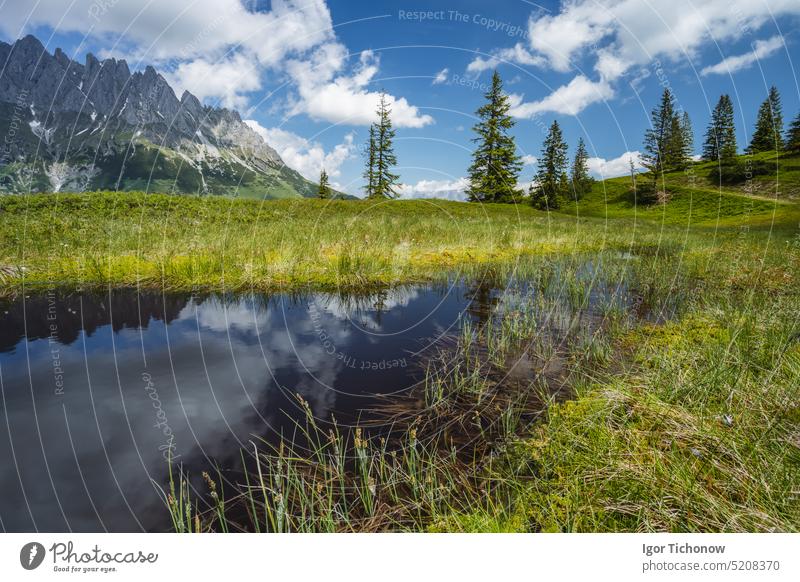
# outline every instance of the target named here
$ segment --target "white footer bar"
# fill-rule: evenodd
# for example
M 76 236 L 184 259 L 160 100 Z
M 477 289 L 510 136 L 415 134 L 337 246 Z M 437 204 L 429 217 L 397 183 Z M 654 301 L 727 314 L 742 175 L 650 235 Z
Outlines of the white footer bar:
M 367 578 L 383 581 L 436 580 L 533 580 L 556 575 L 563 580 L 583 579 L 592 580 L 800 580 L 800 534 L 528 534 L 514 535 L 492 534 L 393 534 L 285 535 L 63 534 L 1 534 L 0 539 L 0 578 L 4 580 L 91 579 L 142 581 L 154 575 L 158 581 L 170 576 L 199 580 L 219 579 L 229 582 L 247 581 L 255 574 L 270 580 L 352 581 Z

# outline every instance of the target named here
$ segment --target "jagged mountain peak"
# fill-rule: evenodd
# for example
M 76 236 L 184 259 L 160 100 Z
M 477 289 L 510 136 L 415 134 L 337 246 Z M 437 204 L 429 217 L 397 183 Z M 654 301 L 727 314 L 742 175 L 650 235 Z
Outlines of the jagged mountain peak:
M 72 59 L 59 48 L 50 54 L 36 36 L 28 35 L 12 44 L 0 43 L 0 128 L 15 126 L 20 130 L 0 161 L 0 189 L 19 189 L 18 180 L 10 179 L 8 166 L 41 167 L 40 173 L 54 163 L 80 168 L 76 173 L 87 179 L 81 184 L 74 180 L 50 186 L 85 188 L 98 186 L 124 189 L 149 187 L 149 182 L 141 182 L 149 162 L 153 167 L 170 166 L 160 173 L 166 176 L 171 170 L 191 174 L 193 179 L 182 180 L 180 174 L 173 177 L 173 190 L 224 193 L 216 184 L 247 183 L 249 178 L 279 187 L 281 196 L 313 193 L 314 186 L 284 165 L 279 155 L 262 138 L 243 122 L 237 111 L 203 105 L 197 97 L 185 90 L 178 99 L 169 82 L 151 64 L 132 73 L 125 59 L 100 59 L 88 52 L 82 64 Z M 158 156 L 169 159 L 170 163 L 159 163 Z M 280 173 L 285 179 L 274 179 Z

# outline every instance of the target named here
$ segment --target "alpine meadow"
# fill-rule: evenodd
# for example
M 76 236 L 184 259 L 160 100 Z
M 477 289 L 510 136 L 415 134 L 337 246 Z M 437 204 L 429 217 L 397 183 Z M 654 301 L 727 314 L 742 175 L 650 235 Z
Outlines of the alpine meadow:
M 709 2 L 705 7 L 611 1 L 496 7 L 464 1 L 459 9 L 329 2 L 225 3 L 223 16 L 186 17 L 139 2 L 149 25 L 116 3 L 86 5 L 93 29 L 67 8 L 63 21 L 39 11 L 12 33 L 18 8 L 0 7 L 8 19 L 0 48 L 0 132 L 5 138 L 0 166 L 0 375 L 7 434 L 0 441 L 5 466 L 0 525 L 9 532 L 226 532 L 794 533 L 800 529 L 800 97 L 791 67 L 797 41 L 789 34 L 800 14 L 790 3 Z

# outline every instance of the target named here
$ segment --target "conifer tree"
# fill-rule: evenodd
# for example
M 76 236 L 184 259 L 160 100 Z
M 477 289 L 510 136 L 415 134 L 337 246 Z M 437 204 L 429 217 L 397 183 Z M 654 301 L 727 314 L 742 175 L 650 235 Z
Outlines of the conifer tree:
M 517 187 L 518 177 L 523 164 L 517 154 L 514 138 L 509 133 L 515 123 L 509 113 L 511 107 L 508 97 L 504 92 L 499 74 L 495 71 L 492 78 L 491 86 L 485 95 L 487 102 L 476 111 L 480 120 L 473 128 L 477 135 L 473 140 L 477 145 L 469 171 L 469 186 L 466 192 L 470 201 L 514 203 L 519 200 L 521 193 Z
M 665 155 L 664 158 L 664 167 L 665 171 L 685 168 L 687 164 L 685 157 L 686 146 L 684 133 L 682 125 L 681 118 L 677 112 L 673 114 L 670 124 Z
M 711 120 L 707 129 L 701 158 L 706 161 L 721 161 L 728 164 L 734 160 L 738 152 L 734 121 L 734 112 L 731 100 L 727 94 L 722 94 L 712 113 Z
M 324 167 L 321 171 L 320 176 L 319 183 L 317 191 L 317 197 L 321 199 L 328 199 L 332 197 L 332 192 L 329 183 L 328 175 Z
M 734 118 L 734 112 L 732 103 L 729 97 L 725 95 L 725 102 L 720 120 L 719 143 L 719 158 L 722 163 L 728 165 L 734 164 L 737 160 L 738 150 Z
M 799 112 L 790 125 L 786 137 L 785 149 L 790 152 L 800 152 L 800 114 Z
M 748 150 L 749 154 L 769 151 L 779 151 L 783 149 L 783 119 L 779 93 L 776 87 L 772 86 L 766 99 L 759 108 L 755 129 Z
M 590 191 L 594 180 L 589 176 L 588 155 L 583 138 L 579 138 L 577 147 L 571 170 L 571 184 L 575 200 L 580 200 L 584 195 Z
M 666 88 L 662 94 L 661 103 L 651 112 L 651 128 L 646 131 L 644 142 L 644 152 L 641 157 L 642 166 L 649 172 L 652 183 L 653 193 L 657 192 L 658 181 L 665 171 L 670 170 L 675 143 L 672 136 L 675 125 L 675 114 L 674 99 L 670 90 Z
M 702 160 L 707 161 L 716 161 L 719 157 L 721 148 L 722 132 L 722 118 L 729 98 L 727 94 L 722 94 L 712 112 L 710 121 L 706 130 L 701 156 Z
M 366 195 L 368 199 L 374 197 L 375 189 L 375 177 L 376 127 L 374 123 L 370 126 L 369 133 L 369 137 L 367 147 L 365 152 L 366 166 L 363 176 L 367 182 L 366 189 Z
M 385 93 L 381 93 L 377 111 L 378 121 L 375 127 L 374 164 L 374 189 L 373 196 L 379 198 L 395 198 L 398 194 L 396 189 L 399 176 L 393 173 L 392 171 L 397 162 L 393 146 L 393 140 L 395 136 L 395 131 L 392 126 L 391 117 L 391 110 L 387 102 Z
M 694 154 L 694 133 L 688 112 L 684 111 L 680 123 L 682 138 L 682 142 L 683 148 L 681 154 L 682 159 L 681 163 L 685 166 L 692 162 Z
M 530 190 L 531 201 L 534 207 L 543 210 L 556 209 L 560 207 L 561 199 L 568 189 L 567 168 L 568 163 L 567 152 L 567 145 L 564 141 L 562 132 L 558 122 L 554 120 L 544 141 L 540 158 L 538 162 L 538 170 Z

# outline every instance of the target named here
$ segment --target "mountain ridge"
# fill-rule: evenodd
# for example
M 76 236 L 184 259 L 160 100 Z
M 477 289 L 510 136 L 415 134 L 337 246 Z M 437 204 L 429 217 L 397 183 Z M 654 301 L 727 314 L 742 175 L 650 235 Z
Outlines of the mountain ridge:
M 0 147 L 0 189 L 5 192 L 111 190 L 138 190 L 200 194 L 237 194 L 250 197 L 282 198 L 314 195 L 316 186 L 286 165 L 276 151 L 242 120 L 237 111 L 204 105 L 187 90 L 179 99 L 165 78 L 150 65 L 132 74 L 125 59 L 100 59 L 88 52 L 83 64 L 69 58 L 59 47 L 51 55 L 35 36 L 28 35 L 11 44 L 0 41 L 0 134 L 5 135 Z

